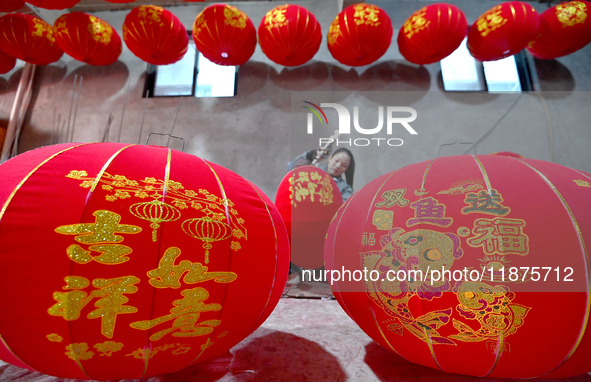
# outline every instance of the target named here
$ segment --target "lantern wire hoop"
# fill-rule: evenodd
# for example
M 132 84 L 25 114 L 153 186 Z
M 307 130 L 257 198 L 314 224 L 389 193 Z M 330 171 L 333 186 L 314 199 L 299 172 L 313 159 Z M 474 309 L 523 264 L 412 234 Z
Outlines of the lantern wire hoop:
M 170 139 L 174 138 L 180 140 L 182 144 L 181 151 L 184 152 L 185 146 L 185 142 L 184 138 L 178 136 L 174 136 L 168 133 L 160 133 L 150 132 L 147 137 L 146 141 L 146 145 L 149 145 L 150 139 L 152 135 L 167 136 L 169 137 L 166 147 L 168 147 L 169 142 L 170 144 Z
M 470 145 L 470 146 L 466 151 L 464 154 L 466 154 L 470 151 L 473 151 L 473 154 L 476 155 L 476 146 L 475 142 L 465 141 L 454 141 L 452 142 L 440 144 L 439 149 L 439 155 L 437 156 L 441 157 L 442 155 L 442 148 L 445 146 L 452 146 L 457 144 L 460 145 Z

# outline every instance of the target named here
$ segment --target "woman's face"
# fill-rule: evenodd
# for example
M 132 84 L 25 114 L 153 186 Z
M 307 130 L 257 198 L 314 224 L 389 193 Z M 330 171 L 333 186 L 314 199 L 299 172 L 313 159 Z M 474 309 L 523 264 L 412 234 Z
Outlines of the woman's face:
M 351 160 L 349 156 L 346 152 L 339 152 L 329 158 L 328 163 L 327 170 L 330 175 L 337 177 L 341 175 L 346 171 L 350 164 Z

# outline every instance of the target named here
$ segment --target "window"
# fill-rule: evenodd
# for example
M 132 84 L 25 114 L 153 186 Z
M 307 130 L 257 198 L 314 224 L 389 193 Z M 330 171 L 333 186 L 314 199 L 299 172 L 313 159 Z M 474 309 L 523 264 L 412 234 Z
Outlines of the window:
M 473 58 L 468 51 L 466 44 L 466 38 L 458 49 L 440 62 L 444 88 L 447 91 L 478 91 L 501 92 L 517 92 L 533 90 L 531 71 L 530 66 L 523 51 L 515 55 L 500 60 L 494 61 L 481 62 Z
M 169 65 L 156 65 L 148 64 L 148 74 L 143 96 L 154 97 L 181 96 L 208 97 L 231 97 L 236 95 L 236 86 L 238 70 L 238 66 L 222 66 L 214 64 L 197 51 L 194 42 L 190 39 L 188 50 L 183 58 L 177 62 Z

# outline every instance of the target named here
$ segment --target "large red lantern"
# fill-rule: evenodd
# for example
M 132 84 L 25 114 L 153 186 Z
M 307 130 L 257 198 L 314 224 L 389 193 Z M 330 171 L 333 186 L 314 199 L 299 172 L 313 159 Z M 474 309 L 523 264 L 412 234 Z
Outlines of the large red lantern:
M 588 249 L 591 244 L 591 174 L 544 161 L 496 155 L 439 157 L 438 159 L 411 165 L 379 177 L 358 191 L 341 207 L 329 229 L 325 251 L 326 267 L 346 279 L 334 283 L 333 292 L 350 317 L 375 341 L 410 361 L 451 373 L 500 378 L 520 378 L 572 376 L 591 371 L 589 352 L 591 345 L 588 327 L 589 266 Z
M 25 1 L 23 0 L 3 0 L 0 4 L 0 12 L 12 12 L 20 9 L 25 6 Z
M 54 23 L 56 41 L 61 49 L 66 53 L 77 60 L 84 62 L 91 65 L 108 65 L 114 63 L 120 55 L 122 50 L 121 40 L 117 32 L 113 29 L 109 23 L 94 16 L 79 12 L 71 12 L 60 16 Z
M 359 3 L 348 7 L 338 14 L 331 24 L 327 37 L 329 51 L 336 60 L 343 64 L 351 66 L 358 66 L 369 65 L 384 55 L 391 43 L 393 32 L 392 23 L 387 13 L 375 5 Z
M 329 224 L 338 208 L 342 205 L 343 201 L 337 185 L 330 175 L 318 167 L 308 165 L 297 167 L 285 176 L 278 187 L 275 204 L 287 227 L 291 245 L 291 261 L 298 266 L 305 269 L 314 269 L 322 267 L 324 263 L 323 253 L 326 234 Z
M 193 36 L 197 49 L 209 60 L 218 65 L 242 65 L 252 56 L 255 50 L 257 41 L 256 34 L 256 30 L 252 22 L 247 15 L 234 6 L 223 4 L 217 4 L 205 8 L 196 18 L 193 27 Z
M 38 65 L 46 65 L 54 62 L 60 59 L 63 53 L 55 41 L 54 30 L 53 26 L 40 19 L 30 15 L 17 13 L 18 14 L 8 14 L 0 17 L 0 49 L 12 56 L 26 62 Z
M 517 1 L 513 1 L 500 4 L 490 9 L 479 17 L 471 27 L 468 32 L 467 46 L 472 56 L 481 61 L 493 61 L 508 57 L 517 53 L 525 48 L 530 41 L 534 40 L 538 32 L 539 24 L 539 16 L 536 10 L 528 3 Z
M 570 54 L 582 48 L 591 42 L 591 21 L 589 17 L 591 10 L 591 2 L 582 0 L 565 2 L 552 7 L 540 14 L 540 27 L 538 35 L 535 39 L 528 44 L 527 49 L 533 56 L 543 59 L 552 59 Z
M 178 61 L 187 53 L 189 38 L 185 28 L 178 18 L 169 11 L 157 6 L 149 5 L 135 7 L 126 17 L 123 26 L 123 39 L 130 50 L 139 58 L 149 63 L 156 65 L 167 65 Z
M 462 11 L 454 5 L 443 3 L 438 3 L 426 6 L 412 14 L 406 21 L 400 29 L 397 40 L 399 49 L 404 58 L 413 63 L 423 65 L 430 64 L 441 60 L 449 55 L 458 48 L 466 36 L 468 28 L 466 17 Z
M 27 2 L 35 6 L 46 9 L 61 10 L 72 7 L 79 3 L 82 0 L 27 0 Z
M 322 38 L 321 27 L 315 16 L 304 7 L 297 5 L 286 4 L 276 7 L 269 11 L 261 21 L 258 30 L 259 44 L 266 56 L 274 62 L 284 66 L 296 66 L 301 65 L 309 61 L 318 52 Z
M 0 74 L 4 74 L 7 73 L 15 67 L 16 63 L 16 59 L 13 57 L 9 55 L 0 49 Z
M 161 147 L 107 143 L 86 143 L 49 146 L 22 154 L 0 165 L 0 289 L 5 290 L 0 317 L 0 357 L 7 362 L 64 378 L 108 380 L 137 379 L 172 372 L 223 353 L 254 331 L 269 315 L 280 298 L 287 279 L 289 259 L 288 237 L 280 216 L 270 200 L 253 184 L 229 170 L 191 155 Z

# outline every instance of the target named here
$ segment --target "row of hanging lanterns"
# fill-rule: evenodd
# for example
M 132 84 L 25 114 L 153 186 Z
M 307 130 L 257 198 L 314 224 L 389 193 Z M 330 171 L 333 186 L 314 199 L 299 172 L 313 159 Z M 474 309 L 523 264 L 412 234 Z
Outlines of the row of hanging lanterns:
M 55 10 L 61 10 L 73 7 L 78 4 L 81 0 L 27 0 L 26 2 L 34 6 L 46 9 Z M 0 12 L 12 12 L 20 9 L 25 6 L 25 0 L 2 0 L 0 7 Z M 135 2 L 135 0 L 104 0 L 105 2 L 122 4 Z M 206 0 L 182 0 L 186 2 L 202 2 Z
M 409 17 L 400 29 L 397 40 L 400 52 L 410 62 L 422 65 L 437 62 L 455 51 L 466 37 L 468 48 L 473 57 L 481 61 L 494 61 L 510 56 L 526 48 L 533 56 L 544 59 L 552 59 L 572 53 L 591 42 L 591 23 L 587 19 L 591 2 L 584 0 L 562 2 L 540 14 L 526 2 L 512 1 L 497 5 L 484 13 L 469 27 L 464 13 L 456 6 L 445 3 L 435 3 L 419 9 Z M 11 56 L 35 64 L 42 65 L 57 61 L 64 52 L 76 59 L 92 65 L 107 65 L 116 61 L 121 52 L 121 40 L 116 31 L 106 22 L 96 17 L 74 11 L 61 17 L 52 26 L 33 16 L 21 14 L 8 14 L 0 18 L 0 49 Z M 349 66 L 362 66 L 371 64 L 384 55 L 391 43 L 393 32 L 392 23 L 385 11 L 372 4 L 355 4 L 344 9 L 332 22 L 327 35 L 328 49 L 336 61 Z M 318 52 L 322 39 L 320 24 L 311 12 L 299 5 L 286 4 L 274 8 L 265 15 L 258 28 L 258 43 L 269 60 L 284 66 L 297 66 L 306 63 Z M 198 49 L 209 60 L 220 65 L 241 65 L 250 59 L 257 45 L 257 30 L 247 15 L 235 7 L 225 4 L 217 4 L 205 8 L 195 19 L 192 36 Z M 171 64 L 181 59 L 188 49 L 188 37 L 184 26 L 174 14 L 158 6 L 144 5 L 133 9 L 127 16 L 123 25 L 123 39 L 130 50 L 142 60 L 157 65 Z M 57 7 L 77 0 L 34 0 L 32 4 L 48 7 Z

